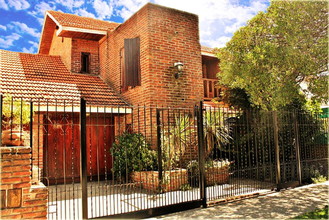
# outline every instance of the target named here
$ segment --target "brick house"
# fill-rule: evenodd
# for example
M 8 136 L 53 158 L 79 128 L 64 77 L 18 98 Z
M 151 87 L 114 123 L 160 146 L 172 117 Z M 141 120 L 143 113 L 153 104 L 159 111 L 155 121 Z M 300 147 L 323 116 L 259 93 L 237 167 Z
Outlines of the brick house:
M 56 138 L 50 135 L 56 133 L 56 129 L 50 126 L 45 129 L 38 127 L 40 123 L 56 125 L 61 124 L 65 126 L 65 121 L 78 122 L 78 112 L 66 117 L 65 108 L 77 112 L 80 98 L 82 97 L 92 104 L 90 108 L 90 120 L 96 120 L 92 115 L 97 111 L 104 111 L 105 115 L 103 123 L 108 123 L 112 126 L 110 130 L 100 132 L 100 139 L 105 142 L 91 144 L 93 150 L 97 146 L 104 146 L 100 150 L 110 148 L 114 140 L 113 136 L 118 132 L 119 117 L 112 115 L 129 114 L 121 109 L 125 106 L 150 105 L 181 107 L 191 106 L 201 101 L 211 104 L 211 99 L 219 96 L 220 89 L 215 88 L 216 76 L 219 61 L 214 55 L 211 48 L 200 45 L 198 22 L 198 17 L 193 14 L 153 4 L 148 3 L 122 24 L 53 11 L 46 11 L 39 45 L 38 54 L 27 54 L 0 50 L 1 78 L 1 93 L 33 101 L 39 106 L 33 120 L 33 157 L 39 157 L 33 162 L 51 179 L 55 171 L 50 167 L 50 171 L 44 169 L 53 162 L 52 158 L 48 158 L 49 164 L 45 164 L 44 157 L 45 146 L 57 146 L 64 150 L 65 145 L 52 143 Z M 79 126 L 71 129 L 64 129 L 71 138 L 67 142 L 78 146 L 79 142 L 74 137 L 78 136 Z M 97 104 L 113 106 L 118 106 L 114 110 L 98 109 Z M 100 164 L 101 168 L 110 170 L 112 161 L 108 159 L 108 166 Z M 68 163 L 78 164 L 78 156 L 74 161 L 68 158 Z M 183 64 L 183 70 L 178 73 L 177 64 Z M 48 154 L 53 156 L 52 147 L 47 147 Z M 57 112 L 63 112 L 54 117 L 55 106 Z M 57 100 L 56 102 L 46 103 L 46 100 Z M 58 170 L 56 176 L 63 176 L 65 172 L 60 174 Z M 126 120 L 134 120 L 128 115 Z M 74 172 L 79 173 L 78 165 Z M 67 151 L 68 155 L 76 150 Z

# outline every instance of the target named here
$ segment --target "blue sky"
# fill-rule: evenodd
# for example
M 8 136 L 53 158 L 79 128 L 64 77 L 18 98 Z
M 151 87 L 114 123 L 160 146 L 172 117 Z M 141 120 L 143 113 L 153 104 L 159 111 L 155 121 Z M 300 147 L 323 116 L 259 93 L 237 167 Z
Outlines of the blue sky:
M 37 53 L 38 45 L 42 27 L 45 10 L 55 10 L 78 15 L 90 17 L 122 23 L 150 0 L 53 0 L 47 1 L 29 0 L 0 0 L 0 49 L 20 52 Z M 260 11 L 265 11 L 269 5 L 269 0 L 151 0 L 150 2 L 193 13 L 199 15 L 200 38 L 201 44 L 212 47 L 223 47 L 237 29 L 245 24 L 250 19 Z

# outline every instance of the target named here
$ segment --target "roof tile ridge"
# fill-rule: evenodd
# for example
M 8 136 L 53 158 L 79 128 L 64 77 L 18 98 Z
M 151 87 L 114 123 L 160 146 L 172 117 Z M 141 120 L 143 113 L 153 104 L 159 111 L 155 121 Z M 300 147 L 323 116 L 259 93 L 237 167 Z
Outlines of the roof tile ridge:
M 1 49 L 0 50 L 0 51 L 7 52 L 5 53 L 20 54 L 31 55 L 35 56 L 39 56 L 52 57 L 62 57 L 59 55 L 52 55 L 44 54 L 36 53 L 38 54 L 23 52 L 12 51 Z
M 98 21 L 107 22 L 107 23 L 122 24 L 120 23 L 119 23 L 111 21 L 104 20 L 90 17 L 82 16 L 74 14 L 69 13 L 65 13 L 61 11 L 47 10 L 45 11 L 47 12 L 51 12 L 60 13 L 64 15 L 66 14 L 82 18 L 90 19 Z

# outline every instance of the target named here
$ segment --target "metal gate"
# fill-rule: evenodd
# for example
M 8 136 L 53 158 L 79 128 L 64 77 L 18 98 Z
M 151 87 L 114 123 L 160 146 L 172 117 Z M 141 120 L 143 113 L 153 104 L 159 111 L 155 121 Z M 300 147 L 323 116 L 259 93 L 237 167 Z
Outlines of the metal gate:
M 143 217 L 195 207 L 206 206 L 211 203 L 223 202 L 252 195 L 268 193 L 273 190 L 300 184 L 315 176 L 328 174 L 328 119 L 303 111 L 242 111 L 223 108 L 205 107 L 203 103 L 189 108 L 180 108 L 149 106 L 104 106 L 86 102 L 82 99 L 79 103 L 52 100 L 48 102 L 30 102 L 19 99 L 20 111 L 28 111 L 30 122 L 24 126 L 22 118 L 16 122 L 5 117 L 10 123 L 2 124 L 2 128 L 7 127 L 12 128 L 19 123 L 21 128 L 30 138 L 26 143 L 32 147 L 32 181 L 43 182 L 48 188 L 48 219 L 73 219 L 107 217 Z M 9 103 L 3 103 L 4 108 L 15 110 L 13 98 Z

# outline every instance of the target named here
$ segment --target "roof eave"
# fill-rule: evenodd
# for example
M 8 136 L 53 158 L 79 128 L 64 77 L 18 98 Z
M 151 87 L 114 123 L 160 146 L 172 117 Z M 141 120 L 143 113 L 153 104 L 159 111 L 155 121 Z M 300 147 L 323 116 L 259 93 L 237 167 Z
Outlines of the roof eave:
M 43 39 L 44 28 L 45 26 L 47 14 L 48 13 L 46 10 L 44 17 L 42 29 L 41 33 L 40 37 L 41 36 L 39 40 L 38 51 L 37 53 L 39 54 L 40 50 L 41 43 Z
M 78 28 L 74 27 L 66 26 L 61 25 L 47 10 L 45 13 L 42 29 L 41 36 L 39 41 L 38 52 L 39 55 L 41 47 L 43 40 L 43 36 L 46 24 L 47 17 L 48 17 L 58 26 L 58 30 L 56 32 L 56 36 L 61 36 L 62 31 L 66 31 L 80 33 L 98 35 L 102 36 L 106 36 L 107 34 L 107 30 L 97 30 L 82 28 Z
M 201 51 L 201 55 L 204 56 L 208 56 L 217 58 L 217 55 L 216 57 L 214 53 L 213 53 Z
M 62 31 L 66 31 L 82 33 L 90 34 L 94 34 L 106 36 L 107 35 L 107 31 L 98 30 L 88 29 L 80 28 L 65 26 L 59 26 L 59 28 L 56 33 L 57 36 L 61 36 Z

